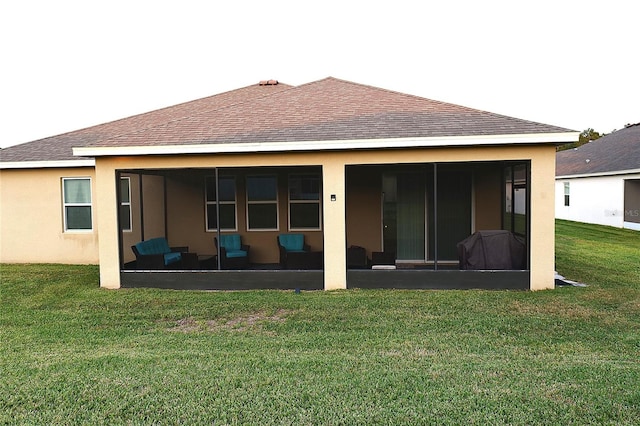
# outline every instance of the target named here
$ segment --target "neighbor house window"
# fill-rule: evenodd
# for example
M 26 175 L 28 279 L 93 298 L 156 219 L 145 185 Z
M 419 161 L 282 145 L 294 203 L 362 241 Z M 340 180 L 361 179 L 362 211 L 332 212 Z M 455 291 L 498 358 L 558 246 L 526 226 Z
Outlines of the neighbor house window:
M 302 174 L 298 175 L 289 175 L 289 229 L 294 230 L 316 230 L 320 229 L 321 218 L 320 211 L 320 176 L 316 174 Z
M 91 182 L 91 178 L 62 178 L 64 229 L 65 231 L 88 230 L 92 230 L 92 209 Z
M 131 225 L 132 221 L 131 212 L 131 202 L 130 177 L 120 177 L 120 225 L 122 231 L 132 231 Z
M 220 176 L 218 179 L 218 188 L 216 188 L 215 176 L 208 176 L 205 181 L 206 227 L 206 231 L 216 231 L 218 228 L 218 213 L 217 208 L 219 208 L 220 230 L 225 231 L 233 231 L 237 230 L 236 211 L 236 184 L 235 177 L 229 176 Z
M 570 206 L 570 184 L 569 182 L 565 182 L 564 185 L 564 206 Z
M 278 208 L 277 185 L 277 176 L 247 176 L 247 230 L 278 230 Z

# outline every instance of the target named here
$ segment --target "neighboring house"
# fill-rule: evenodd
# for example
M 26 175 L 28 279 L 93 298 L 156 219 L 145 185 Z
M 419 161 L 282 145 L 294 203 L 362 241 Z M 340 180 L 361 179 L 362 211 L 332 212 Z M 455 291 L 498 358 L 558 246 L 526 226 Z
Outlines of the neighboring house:
M 576 148 L 557 153 L 556 168 L 556 203 L 555 210 L 557 218 L 629 229 L 640 230 L 640 123 L 626 127 Z
M 0 163 L 1 239 L 0 262 L 43 262 L 100 264 L 100 285 L 107 288 L 150 286 L 178 288 L 314 288 L 335 289 L 361 287 L 546 289 L 554 287 L 554 165 L 556 144 L 576 142 L 579 132 L 327 77 L 318 81 L 294 87 L 273 80 L 140 115 L 4 149 Z M 239 233 L 243 244 L 250 245 L 250 270 L 214 270 L 199 263 L 184 270 L 139 270 L 131 245 L 156 237 L 165 237 L 171 246 L 187 246 L 205 262 L 217 253 L 213 238 Z M 512 271 L 458 271 L 457 243 L 477 230 L 510 230 L 526 244 L 526 268 Z M 278 234 L 301 233 L 320 265 L 310 270 L 279 270 Z M 391 258 L 397 269 L 349 269 L 347 257 L 350 247 L 369 258 Z

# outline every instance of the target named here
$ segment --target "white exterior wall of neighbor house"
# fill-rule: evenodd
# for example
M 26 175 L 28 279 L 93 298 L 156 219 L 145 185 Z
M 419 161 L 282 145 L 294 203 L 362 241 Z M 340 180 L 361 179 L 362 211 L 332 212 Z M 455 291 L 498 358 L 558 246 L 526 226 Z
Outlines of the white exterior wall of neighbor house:
M 633 224 L 624 222 L 624 179 L 640 179 L 640 174 L 635 175 L 594 176 L 570 178 L 556 178 L 556 193 L 555 206 L 556 218 L 621 228 L 626 227 L 633 229 Z M 564 205 L 565 183 L 569 183 L 569 206 Z

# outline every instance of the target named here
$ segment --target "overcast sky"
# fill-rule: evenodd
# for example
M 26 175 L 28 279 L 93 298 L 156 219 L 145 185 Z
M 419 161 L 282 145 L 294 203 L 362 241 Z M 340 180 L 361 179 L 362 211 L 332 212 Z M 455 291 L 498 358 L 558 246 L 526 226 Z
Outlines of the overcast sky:
M 296 86 L 330 76 L 576 130 L 592 128 L 604 134 L 640 121 L 640 0 L 547 0 L 525 1 L 502 0 L 286 1 L 206 1 L 184 0 L 127 1 L 7 0 L 0 4 L 0 148 L 93 125 L 273 79 Z

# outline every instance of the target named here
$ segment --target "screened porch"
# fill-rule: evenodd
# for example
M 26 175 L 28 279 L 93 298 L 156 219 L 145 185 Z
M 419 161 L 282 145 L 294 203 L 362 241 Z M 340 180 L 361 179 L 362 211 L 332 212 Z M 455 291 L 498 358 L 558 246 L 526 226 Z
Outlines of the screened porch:
M 121 281 L 123 287 L 226 289 L 273 288 L 310 290 L 323 288 L 325 232 L 323 218 L 324 203 L 332 203 L 333 194 L 323 199 L 323 167 L 319 166 L 129 170 L 117 170 L 119 212 Z M 345 170 L 346 279 L 348 288 L 529 288 L 529 257 L 522 269 L 491 271 L 460 270 L 457 244 L 478 230 L 509 230 L 528 247 L 529 231 L 529 162 L 478 162 L 348 165 Z M 187 249 L 181 264 L 151 269 L 142 268 L 131 246 L 153 238 L 166 238 L 168 246 Z M 283 262 L 278 237 L 286 234 L 302 235 L 306 252 L 290 263 Z M 248 247 L 246 261 L 227 263 L 221 254 L 220 242 L 232 234 Z

